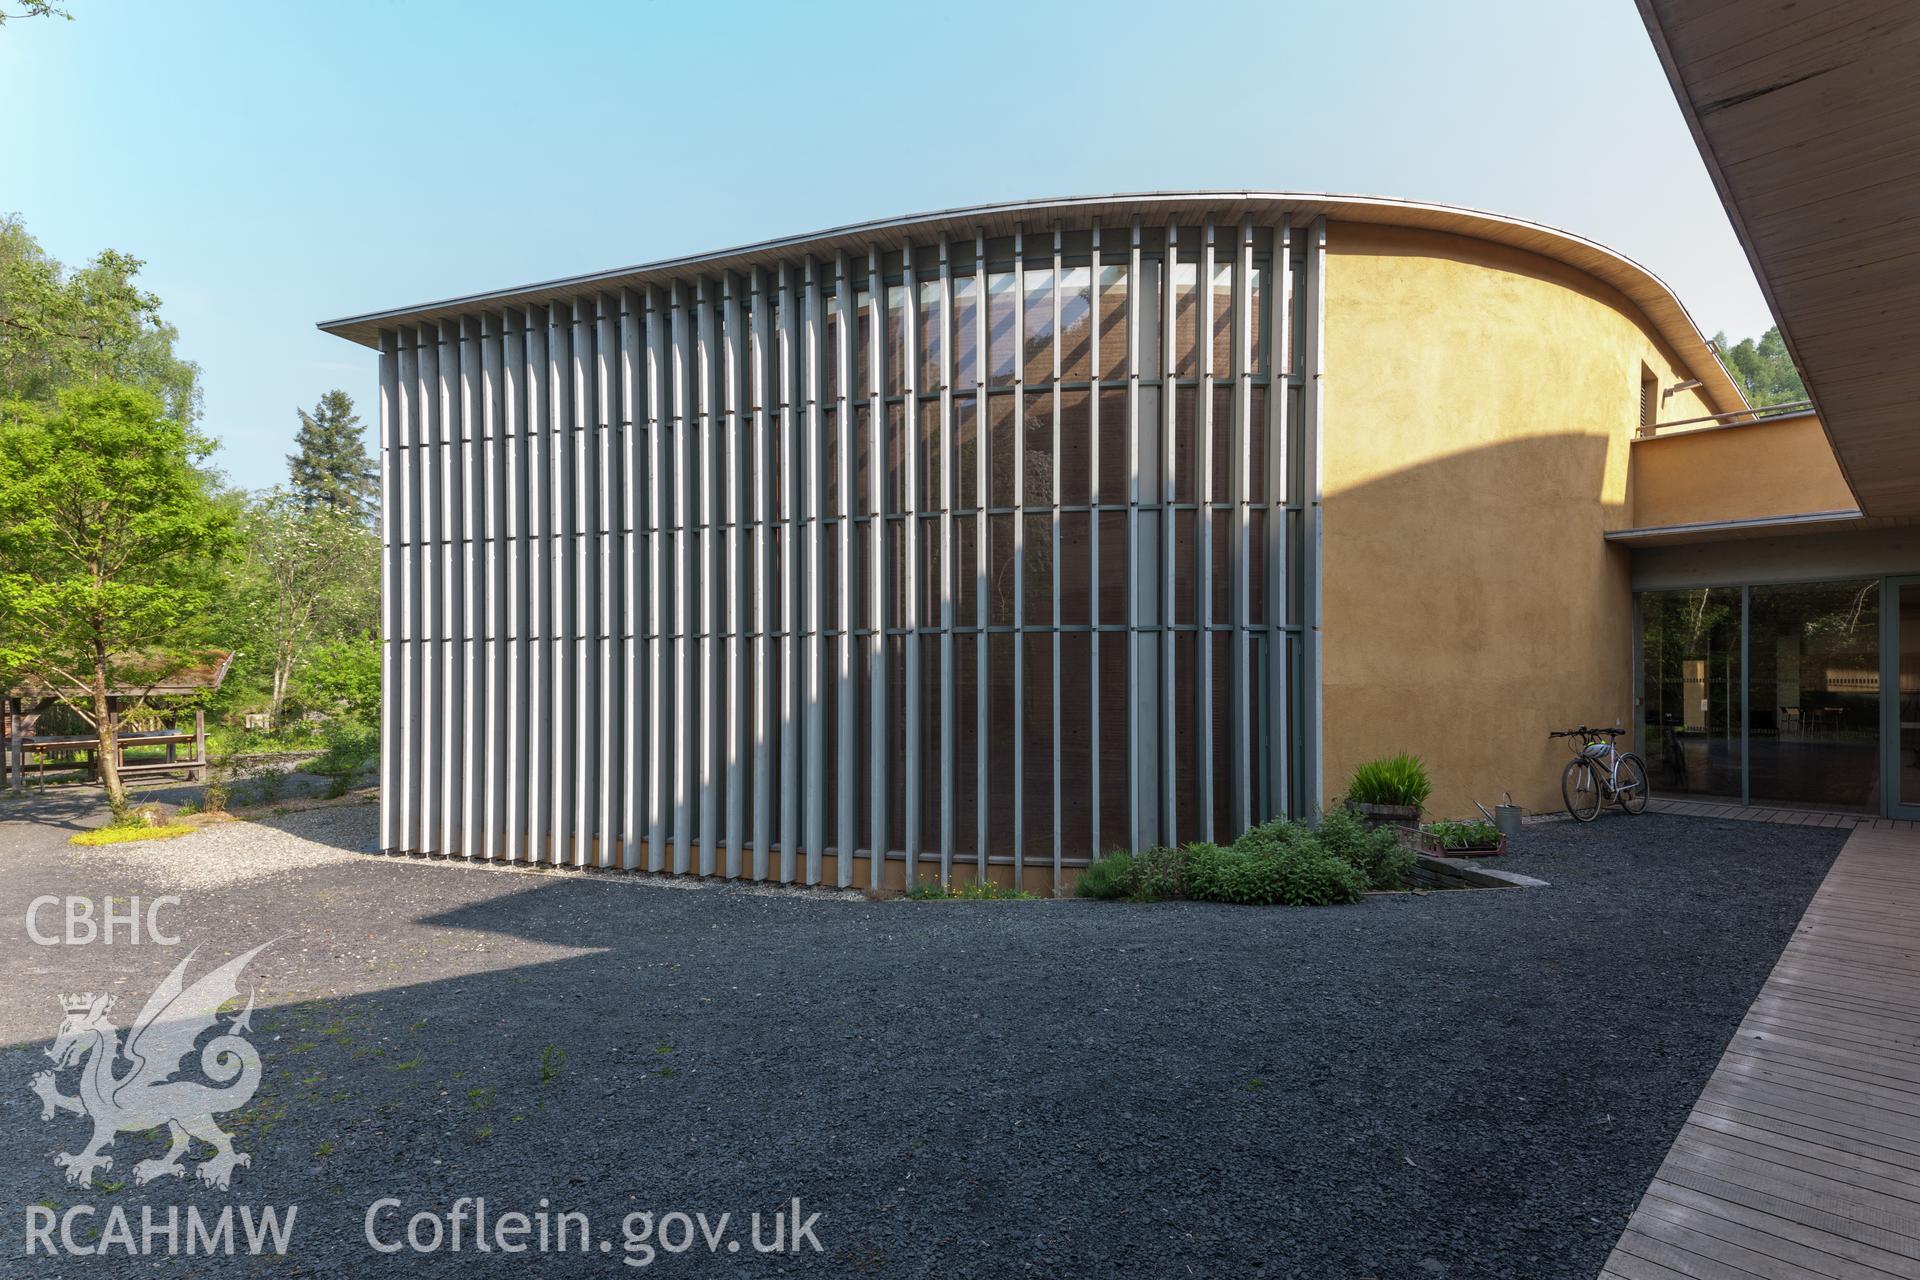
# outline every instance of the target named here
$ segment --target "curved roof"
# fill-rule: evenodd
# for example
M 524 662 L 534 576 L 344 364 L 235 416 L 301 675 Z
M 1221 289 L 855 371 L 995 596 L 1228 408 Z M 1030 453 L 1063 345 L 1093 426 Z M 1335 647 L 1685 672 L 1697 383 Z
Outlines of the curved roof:
M 802 250 L 818 255 L 950 234 L 1011 234 L 1017 229 L 1082 228 L 1097 220 L 1104 226 L 1122 225 L 1137 217 L 1150 224 L 1176 219 L 1187 224 L 1210 216 L 1229 223 L 1248 215 L 1269 224 L 1289 214 L 1298 222 L 1320 216 L 1335 220 L 1381 223 L 1460 234 L 1533 252 L 1576 268 L 1620 291 L 1645 314 L 1721 413 L 1744 409 L 1746 401 L 1673 291 L 1647 268 L 1592 240 L 1545 225 L 1468 208 L 1372 196 L 1230 190 L 1195 192 L 1164 192 L 1033 200 L 941 210 L 855 224 L 718 251 L 323 322 L 321 330 L 376 348 L 381 328 L 460 317 L 482 307 L 538 305 L 569 300 L 583 293 L 666 284 L 683 277 L 776 264 Z

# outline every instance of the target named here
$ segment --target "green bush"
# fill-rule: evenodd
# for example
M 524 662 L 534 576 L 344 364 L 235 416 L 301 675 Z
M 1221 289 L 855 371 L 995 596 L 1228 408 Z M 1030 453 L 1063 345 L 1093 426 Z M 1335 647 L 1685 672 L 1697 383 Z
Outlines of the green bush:
M 350 779 L 378 764 L 380 747 L 378 730 L 350 720 L 338 720 L 328 723 L 324 732 L 325 754 L 303 767 L 305 771 L 328 777 Z
M 1200 842 L 1180 848 L 1153 848 L 1135 856 L 1115 852 L 1090 866 L 1078 882 L 1077 893 L 1089 898 L 1152 901 L 1178 898 L 1249 905 L 1324 905 L 1356 902 L 1368 888 L 1402 888 L 1416 857 L 1391 829 L 1372 831 L 1351 814 L 1340 811 L 1316 830 L 1280 818 L 1249 829 L 1227 848 Z
M 1358 816 L 1343 808 L 1337 808 L 1323 815 L 1314 836 L 1323 851 L 1349 864 L 1364 876 L 1369 888 L 1387 890 L 1405 888 L 1418 856 L 1402 839 L 1398 830 L 1388 826 L 1369 828 Z
M 1315 834 L 1302 825 L 1286 819 L 1275 819 L 1250 828 L 1234 841 L 1232 847 L 1244 851 L 1266 850 L 1278 852 L 1315 843 Z
M 1185 851 L 1185 880 L 1186 896 L 1198 901 L 1245 902 L 1247 864 L 1257 857 L 1265 857 L 1264 852 L 1245 851 L 1235 854 L 1214 844 L 1202 842 L 1188 845 Z
M 1324 852 L 1314 841 L 1289 837 L 1265 839 L 1243 847 L 1240 843 L 1224 850 L 1209 844 L 1189 845 L 1187 863 L 1188 896 L 1198 900 L 1250 905 L 1324 905 L 1357 902 L 1368 886 L 1362 873 L 1347 863 Z
M 1423 762 L 1418 756 L 1402 753 L 1364 763 L 1354 770 L 1346 791 L 1346 798 L 1350 803 L 1389 806 L 1421 807 L 1431 795 L 1432 781 Z
M 1115 851 L 1092 863 L 1081 875 L 1076 884 L 1076 892 L 1079 896 L 1107 900 L 1114 900 L 1128 897 L 1132 892 L 1134 876 L 1134 860 L 1131 854 L 1123 851 Z
M 1368 882 L 1362 872 L 1340 859 L 1324 854 L 1302 853 L 1278 859 L 1277 878 L 1272 901 L 1285 905 L 1316 906 L 1356 903 L 1368 889 Z
M 1129 898 L 1136 901 L 1157 901 L 1187 897 L 1188 850 L 1179 848 L 1155 847 L 1141 853 L 1133 861 Z
M 380 650 L 377 642 L 369 639 L 341 639 L 317 645 L 304 659 L 300 675 L 301 693 L 310 704 L 323 707 L 341 707 L 351 716 L 368 723 L 377 722 L 380 714 L 381 673 Z

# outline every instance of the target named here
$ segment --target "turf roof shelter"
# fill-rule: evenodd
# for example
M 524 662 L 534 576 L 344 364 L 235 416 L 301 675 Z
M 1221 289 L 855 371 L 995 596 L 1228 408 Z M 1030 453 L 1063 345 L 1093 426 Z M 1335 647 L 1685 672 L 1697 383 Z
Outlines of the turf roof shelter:
M 1490 213 L 1378 198 L 1230 191 L 1051 200 L 944 211 L 331 322 L 321 328 L 381 351 L 385 658 L 383 844 L 393 851 L 862 885 L 976 876 L 1058 889 L 1100 851 L 1232 835 L 1267 816 L 1312 814 L 1365 758 L 1414 749 L 1434 766 L 1442 814 L 1507 791 L 1536 809 L 1557 804 L 1559 765 L 1547 729 L 1633 717 L 1635 489 L 1651 484 L 1661 519 L 1687 524 L 1700 509 L 1660 423 L 1745 424 L 1755 417 L 1677 299 L 1646 269 L 1582 237 Z M 1776 465 L 1750 505 L 1767 518 L 1854 504 L 1830 457 L 1814 449 L 1797 469 Z M 1805 434 L 1770 423 L 1718 433 L 1742 457 Z
M 120 735 L 122 775 L 131 776 L 154 773 L 187 772 L 203 780 L 206 761 L 204 710 L 195 707 L 191 733 L 178 729 L 178 703 L 216 691 L 224 681 L 234 655 L 221 649 L 187 654 L 116 654 L 108 660 L 113 679 L 108 691 L 109 714 L 119 717 L 127 703 L 140 703 L 170 712 L 163 729 Z M 20 684 L 7 691 L 0 705 L 0 758 L 5 758 L 8 787 L 24 786 L 31 757 L 38 757 L 43 769 L 48 757 L 86 756 L 97 773 L 97 739 L 91 734 L 36 735 L 39 718 L 61 700 L 60 690 L 72 687 L 31 672 Z M 124 754 L 127 749 L 164 747 L 163 759 L 127 763 Z M 193 748 L 189 759 L 180 760 L 178 748 L 186 744 Z

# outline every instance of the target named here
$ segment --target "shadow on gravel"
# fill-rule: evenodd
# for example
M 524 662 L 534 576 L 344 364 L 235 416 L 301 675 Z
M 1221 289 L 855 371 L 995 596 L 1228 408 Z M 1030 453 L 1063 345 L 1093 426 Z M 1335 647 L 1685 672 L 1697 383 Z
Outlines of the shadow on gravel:
M 746 1241 L 745 1215 L 801 1202 L 825 1251 L 762 1257 L 745 1244 L 725 1265 L 741 1274 L 928 1276 L 1077 1275 L 1587 1277 L 1595 1273 L 1839 844 L 1839 833 L 1653 818 L 1608 829 L 1528 832 L 1526 869 L 1555 883 L 1539 893 L 1405 895 L 1323 912 L 1130 904 L 837 902 L 728 889 L 683 892 L 580 876 L 502 876 L 483 899 L 422 917 L 365 961 L 389 989 L 257 1013 L 265 1076 L 258 1097 L 224 1123 L 253 1159 L 227 1196 L 175 1181 L 86 1193 L 62 1185 L 46 1154 L 82 1140 L 75 1116 L 45 1126 L 22 1088 L 0 1113 L 17 1154 L 0 1173 L 6 1201 L 300 1205 L 291 1257 L 301 1274 L 414 1274 L 423 1258 L 375 1253 L 364 1240 L 367 1207 L 383 1195 L 403 1203 L 374 1224 L 384 1243 L 403 1238 L 406 1216 L 484 1195 L 489 1212 L 577 1209 L 591 1215 L 594 1251 L 544 1260 L 541 1274 L 618 1274 L 622 1215 L 638 1210 L 733 1213 L 733 1238 Z M 517 1275 L 527 1259 L 498 1252 L 460 1254 L 461 1274 Z M 24 1087 L 41 1044 L 0 1054 L 0 1075 Z M 114 1177 L 164 1144 L 121 1137 Z M 89 1274 L 151 1274 L 145 1261 L 89 1260 Z M 713 1267 L 696 1235 L 691 1258 L 659 1260 L 698 1275 Z M 422 882 L 487 874 L 416 868 Z M 488 971 L 447 978 L 481 949 Z M 253 1271 L 225 1257 L 201 1273 Z
M 98 826 L 106 817 L 104 793 L 100 787 L 90 784 L 62 784 L 42 787 L 32 786 L 19 790 L 0 790 L 0 822 L 42 824 L 76 831 Z

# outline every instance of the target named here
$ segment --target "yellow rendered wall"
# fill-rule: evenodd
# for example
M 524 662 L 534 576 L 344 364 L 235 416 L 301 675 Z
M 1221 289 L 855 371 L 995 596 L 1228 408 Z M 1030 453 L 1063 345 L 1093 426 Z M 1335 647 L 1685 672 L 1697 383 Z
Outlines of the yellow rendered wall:
M 1644 528 L 1852 510 L 1857 507 L 1817 416 L 1807 415 L 1718 429 L 1662 435 L 1636 440 L 1632 446 L 1632 528 Z
M 1631 725 L 1631 603 L 1627 554 L 1603 539 L 1627 521 L 1630 438 L 1637 425 L 1643 363 L 1668 387 L 1688 376 L 1630 301 L 1595 279 L 1544 258 L 1457 235 L 1338 222 L 1328 226 L 1320 447 L 1322 462 L 1322 742 L 1325 790 L 1337 796 L 1356 763 L 1406 749 L 1426 758 L 1437 783 L 1429 811 L 1442 816 L 1471 815 L 1475 798 L 1490 805 L 1508 791 L 1528 809 L 1557 809 L 1565 746 L 1547 741 L 1547 731 L 1580 723 Z M 1678 419 L 1712 411 L 1695 392 L 1667 398 L 1659 416 Z

